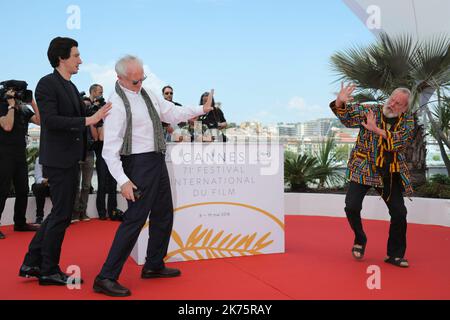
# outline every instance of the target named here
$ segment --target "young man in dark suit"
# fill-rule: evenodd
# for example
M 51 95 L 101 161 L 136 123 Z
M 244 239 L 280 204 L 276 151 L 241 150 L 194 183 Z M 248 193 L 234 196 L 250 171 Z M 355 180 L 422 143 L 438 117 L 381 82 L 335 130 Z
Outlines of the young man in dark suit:
M 78 162 L 84 159 L 86 151 L 86 127 L 95 124 L 105 117 L 112 106 L 107 104 L 91 117 L 86 117 L 78 89 L 70 80 L 73 75 L 78 73 L 81 60 L 77 42 L 73 39 L 57 37 L 51 41 L 47 54 L 52 67 L 55 68 L 54 72 L 42 78 L 37 85 L 35 96 L 41 117 L 40 162 L 43 166 L 44 173 L 48 179 L 53 207 L 51 213 L 44 221 L 41 227 L 32 240 L 19 273 L 23 277 L 39 277 L 39 285 L 67 285 L 70 278 L 60 270 L 59 264 L 61 248 L 66 229 L 70 224 L 76 189 L 77 176 L 79 168 Z

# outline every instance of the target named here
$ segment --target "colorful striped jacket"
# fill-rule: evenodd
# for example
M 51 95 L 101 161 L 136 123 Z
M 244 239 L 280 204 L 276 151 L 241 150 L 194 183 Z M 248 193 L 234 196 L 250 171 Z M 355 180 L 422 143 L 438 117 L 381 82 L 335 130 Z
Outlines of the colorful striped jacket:
M 386 159 L 385 152 L 392 152 L 393 159 L 389 167 L 389 173 L 399 173 L 404 187 L 404 196 L 410 197 L 413 193 L 410 177 L 404 152 L 407 145 L 412 139 L 412 135 L 414 127 L 414 120 L 413 115 L 404 114 L 400 115 L 399 119 L 393 128 L 389 129 L 382 111 L 384 105 L 380 104 L 361 104 L 357 103 L 344 105 L 340 108 L 336 107 L 335 100 L 330 105 L 331 110 L 338 117 L 342 124 L 348 128 L 360 128 L 355 146 L 352 151 L 349 159 L 347 171 L 347 178 L 351 181 L 375 187 L 383 188 L 383 178 L 378 169 L 384 167 Z M 387 134 L 387 140 L 371 131 L 367 130 L 360 124 L 366 120 L 366 113 L 371 109 L 376 117 L 377 126 L 385 130 Z

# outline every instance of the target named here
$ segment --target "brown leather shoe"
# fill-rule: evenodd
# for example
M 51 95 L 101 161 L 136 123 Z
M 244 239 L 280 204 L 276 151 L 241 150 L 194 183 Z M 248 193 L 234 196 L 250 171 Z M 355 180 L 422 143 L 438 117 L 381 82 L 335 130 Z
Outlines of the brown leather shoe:
M 169 268 L 164 268 L 159 270 L 155 270 L 145 269 L 143 267 L 141 274 L 141 278 L 145 279 L 154 278 L 163 278 L 176 277 L 181 275 L 181 271 L 177 269 Z
M 29 224 L 26 224 L 22 225 L 14 225 L 14 231 L 23 232 L 34 232 L 38 230 L 39 228 L 39 226 L 37 226 Z
M 116 297 L 123 297 L 130 296 L 131 294 L 130 290 L 126 288 L 121 285 L 115 280 L 106 279 L 102 279 L 97 276 L 94 282 L 93 288 L 95 292 L 104 294 L 109 296 Z

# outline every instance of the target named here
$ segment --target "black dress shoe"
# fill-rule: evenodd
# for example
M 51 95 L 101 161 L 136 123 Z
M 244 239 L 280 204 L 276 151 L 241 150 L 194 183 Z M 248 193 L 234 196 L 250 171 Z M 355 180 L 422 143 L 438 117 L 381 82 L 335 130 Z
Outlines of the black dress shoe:
M 5 239 L 6 238 L 4 234 L 0 231 L 0 239 Z
M 20 269 L 19 272 L 19 276 L 22 277 L 28 278 L 33 277 L 40 278 L 40 268 L 36 266 L 31 267 L 23 264 Z
M 99 216 L 99 220 L 105 221 L 106 219 L 107 221 L 107 217 L 105 216 Z
M 112 221 L 123 221 L 123 216 L 124 212 L 121 210 L 117 208 L 116 208 L 109 212 L 108 215 Z
M 171 268 L 165 268 L 158 270 L 142 269 L 141 276 L 141 278 L 145 279 L 152 278 L 163 278 L 176 277 L 181 275 L 181 274 L 180 270 Z
M 116 297 L 123 297 L 130 296 L 131 294 L 130 290 L 126 288 L 121 285 L 115 280 L 105 279 L 101 279 L 101 278 L 97 276 L 94 282 L 93 289 L 94 291 L 98 293 L 102 293 L 109 296 Z
M 40 227 L 28 224 L 23 224 L 25 225 L 14 225 L 14 231 L 23 232 L 34 232 L 38 230 L 39 228 Z
M 42 275 L 39 279 L 39 284 L 44 286 L 55 285 L 61 286 L 65 286 L 69 284 L 74 284 L 77 282 L 81 284 L 83 283 L 83 279 L 76 279 L 70 278 L 70 276 L 62 272 L 60 272 L 55 274 L 49 275 L 48 276 Z

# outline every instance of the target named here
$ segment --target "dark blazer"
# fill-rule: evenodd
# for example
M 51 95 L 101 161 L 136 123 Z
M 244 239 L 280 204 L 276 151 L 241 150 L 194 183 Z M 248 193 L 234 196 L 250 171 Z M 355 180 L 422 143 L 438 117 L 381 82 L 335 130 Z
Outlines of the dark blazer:
M 40 148 L 40 163 L 44 166 L 60 168 L 69 168 L 75 165 L 81 160 L 85 158 L 86 144 L 85 108 L 80 96 L 78 90 L 74 84 L 65 80 L 55 68 L 53 73 L 43 77 L 39 82 L 36 88 L 35 96 L 41 119 Z M 74 98 L 74 93 L 70 91 L 70 86 L 74 87 L 76 94 Z

